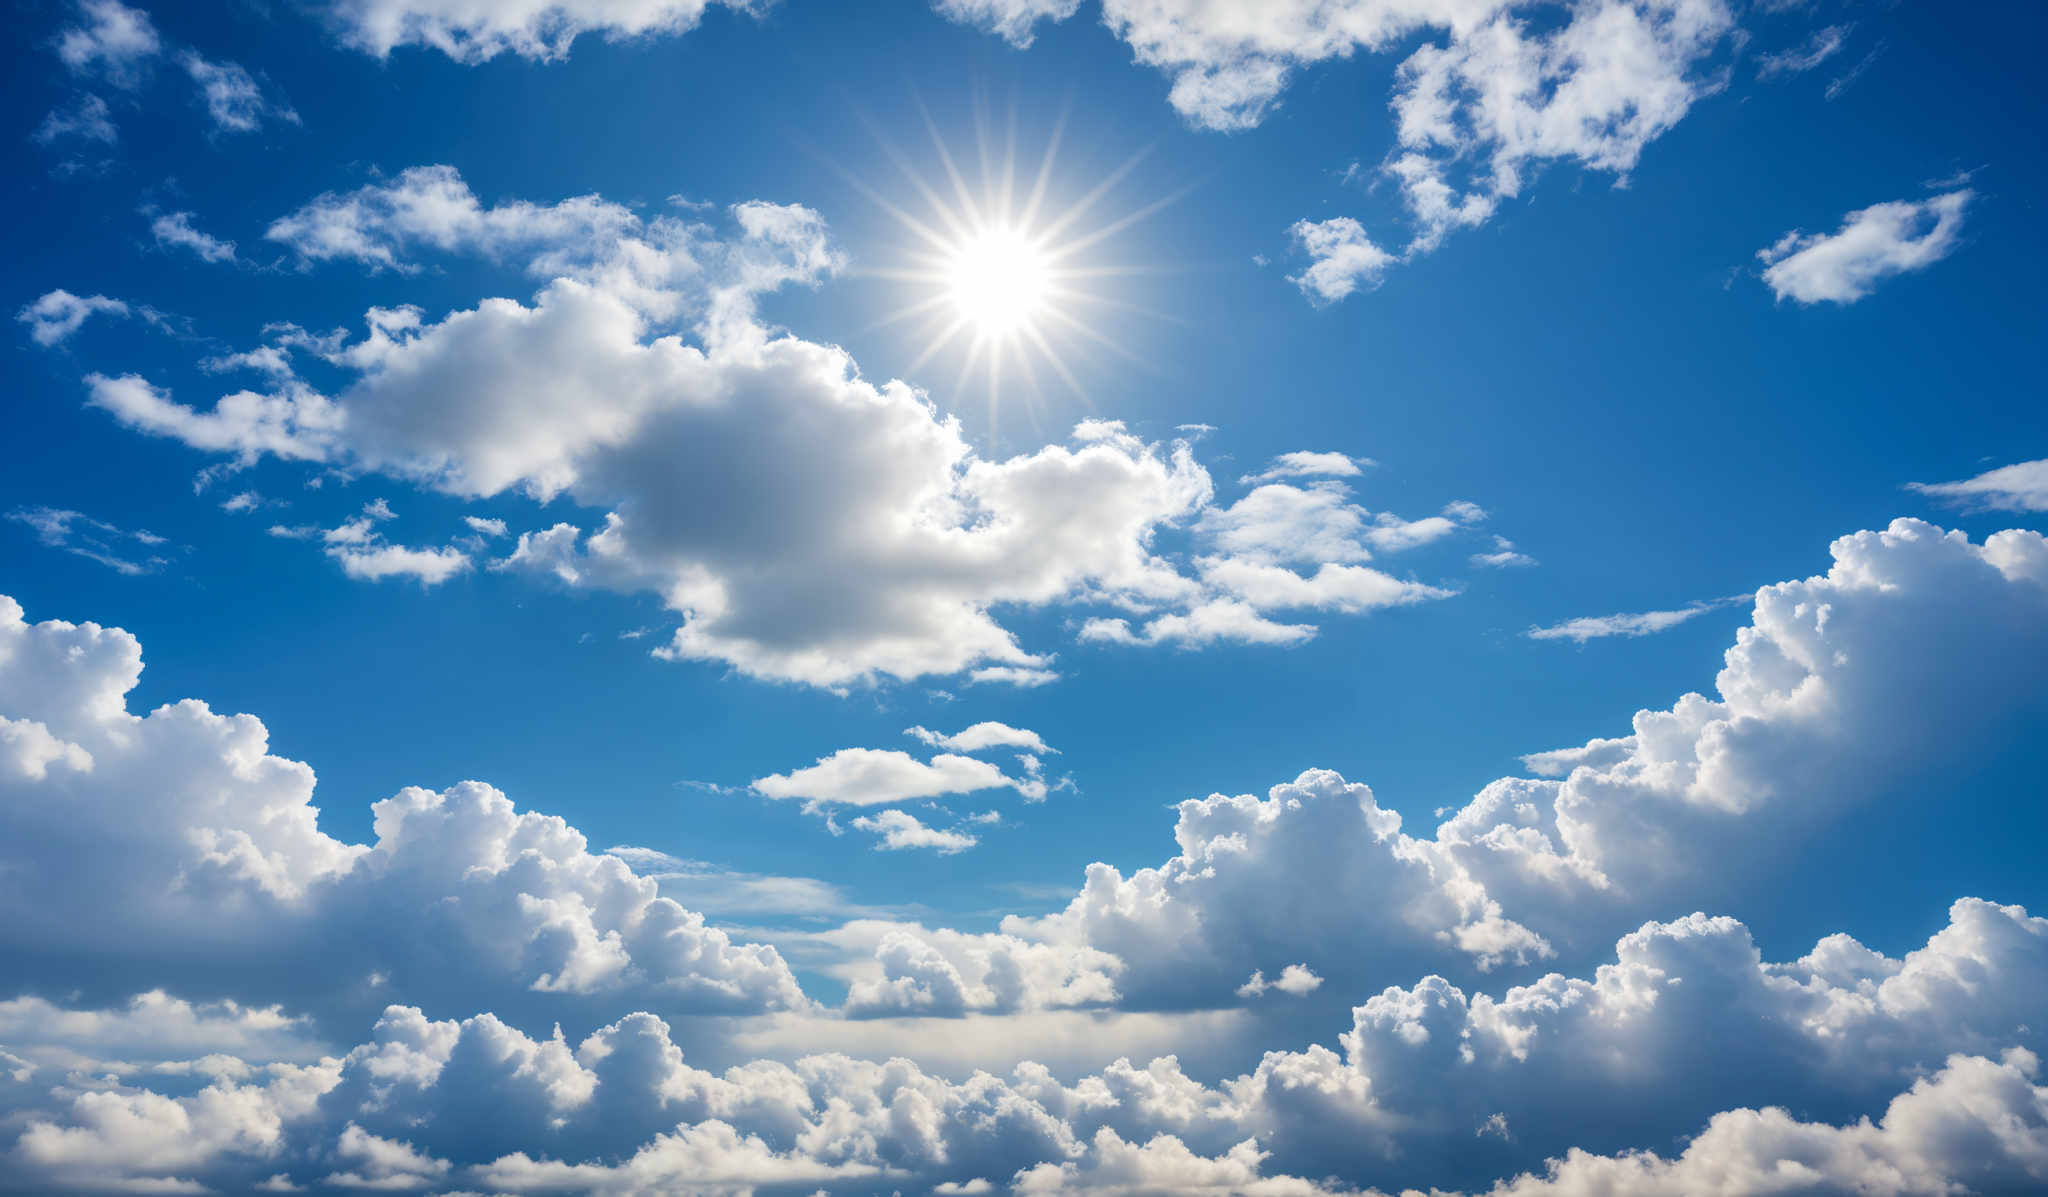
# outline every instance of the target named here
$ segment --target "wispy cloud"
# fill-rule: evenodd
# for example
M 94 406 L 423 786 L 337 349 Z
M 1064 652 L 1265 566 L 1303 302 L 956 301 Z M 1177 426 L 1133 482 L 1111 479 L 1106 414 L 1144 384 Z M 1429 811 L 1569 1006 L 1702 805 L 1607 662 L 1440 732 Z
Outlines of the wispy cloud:
M 2018 463 L 1990 470 L 1967 479 L 1938 483 L 1908 483 L 1906 488 L 1964 509 L 2022 512 L 2048 512 L 2048 458 Z
M 1752 595 L 1742 594 L 1695 602 L 1681 608 L 1574 618 L 1554 625 L 1532 627 L 1524 634 L 1532 640 L 1570 640 L 1582 644 L 1590 640 L 1614 637 L 1640 637 L 1667 630 L 1711 611 L 1749 601 Z
M 96 562 L 127 576 L 138 576 L 155 572 L 168 562 L 168 558 L 158 553 L 146 551 L 161 548 L 168 543 L 165 538 L 144 530 L 128 530 L 76 511 L 42 506 L 16 508 L 5 517 L 32 529 L 41 543 Z

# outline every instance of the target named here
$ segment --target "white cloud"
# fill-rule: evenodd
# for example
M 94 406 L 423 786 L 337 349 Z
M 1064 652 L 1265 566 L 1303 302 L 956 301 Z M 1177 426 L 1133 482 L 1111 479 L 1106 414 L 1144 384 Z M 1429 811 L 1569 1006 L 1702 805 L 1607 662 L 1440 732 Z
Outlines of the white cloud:
M 1670 629 L 1705 613 L 1749 600 L 1747 595 L 1691 603 L 1683 608 L 1635 613 L 1622 613 L 1593 617 L 1578 617 L 1554 625 L 1531 627 L 1525 634 L 1528 638 L 1540 640 L 1568 639 L 1581 644 L 1593 639 L 1613 637 L 1639 637 Z
M 280 344 L 260 345 L 249 350 L 203 358 L 198 364 L 207 373 L 226 373 L 241 370 L 249 370 L 269 377 L 281 383 L 293 381 L 296 375 L 288 350 Z M 230 254 L 233 248 L 232 243 L 226 243 Z
M 150 62 L 161 53 L 162 44 L 147 13 L 114 0 L 78 0 L 77 9 L 82 23 L 64 28 L 54 46 L 59 59 L 75 73 L 101 78 L 119 88 L 138 87 Z
M 1177 644 L 1193 648 L 1218 643 L 1284 645 L 1301 643 L 1316 636 L 1316 628 L 1306 624 L 1285 624 L 1263 617 L 1252 604 L 1228 598 L 1206 601 L 1186 611 L 1155 616 L 1135 631 L 1127 619 L 1108 617 L 1091 618 L 1082 625 L 1077 634 L 1080 640 L 1112 644 L 1137 645 Z M 1324 592 L 1310 582 L 1302 595 L 1320 597 Z M 1303 580 L 1283 570 L 1275 571 L 1299 583 Z
M 1169 98 L 1174 108 L 1197 127 L 1219 130 L 1245 129 L 1256 125 L 1269 113 L 1294 72 L 1302 67 L 1390 46 L 1395 40 L 1426 28 L 1447 28 L 1461 37 L 1506 5 L 1495 0 L 1341 0 L 1283 0 L 1255 5 L 1214 4 L 1199 0 L 1105 0 L 1104 21 L 1131 46 L 1138 61 L 1167 72 L 1173 79 Z
M 1489 568 L 1505 568 L 1528 567 L 1538 564 L 1535 558 L 1517 550 L 1513 542 L 1503 537 L 1495 535 L 1493 552 L 1472 554 L 1469 558 L 1470 563 L 1476 567 Z
M 1298 997 L 1311 993 L 1323 984 L 1323 979 L 1305 966 L 1297 964 L 1286 965 L 1278 978 L 1270 981 L 1264 975 L 1263 971 L 1255 970 L 1249 979 L 1235 991 L 1238 995 L 1244 997 L 1258 997 L 1270 991 Z
M 442 252 L 479 252 L 491 255 L 619 239 L 640 228 L 641 220 L 628 209 L 591 195 L 544 206 L 519 201 L 485 209 L 453 166 L 427 166 L 408 169 L 390 181 L 368 184 L 349 193 L 326 193 L 270 225 L 265 237 L 289 247 L 304 263 L 345 260 L 380 268 L 411 269 L 410 255 L 421 248 Z M 657 222 L 658 235 L 681 227 Z
M 1272 460 L 1266 469 L 1258 473 L 1240 477 L 1240 483 L 1254 484 L 1298 477 L 1357 477 L 1376 463 L 1370 459 L 1333 452 L 1295 451 L 1282 454 Z
M 934 732 L 921 726 L 906 729 L 906 734 L 931 747 L 962 753 L 974 753 L 997 747 L 1014 748 L 1035 755 L 1057 755 L 1057 750 L 1048 745 L 1039 734 L 1028 729 L 1017 728 L 995 721 L 982 721 L 951 735 Z
M 112 121 L 109 106 L 98 95 L 84 94 L 70 110 L 54 109 L 48 114 L 32 136 L 40 144 L 48 145 L 62 138 L 75 136 L 85 140 L 112 144 L 118 140 L 118 130 Z
M 2048 511 L 2048 459 L 2018 463 L 1993 469 L 1968 479 L 1934 484 L 1910 483 L 1910 489 L 1967 509 L 2030 512 Z
M 393 577 L 410 577 L 430 588 L 471 567 L 470 559 L 460 550 L 444 547 L 426 549 L 381 544 L 369 547 L 338 546 L 329 548 L 328 553 L 338 561 L 349 578 L 367 581 L 377 581 Z
M 1854 24 L 1845 24 L 1824 27 L 1814 32 L 1804 45 L 1797 48 L 1763 54 L 1758 57 L 1758 77 L 1767 79 L 1781 74 L 1800 73 L 1814 69 L 1832 57 L 1842 49 Z
M 1847 214 L 1840 229 L 1832 234 L 1805 234 L 1795 230 L 1757 254 L 1765 267 L 1761 276 L 1780 301 L 1789 298 L 1804 305 L 1825 302 L 1845 304 L 1864 298 L 1884 279 L 1924 268 L 1948 256 L 1958 245 L 1964 213 L 1974 193 L 1961 189 L 1922 201 L 1902 201 L 1879 204 Z
M 1633 737 L 1593 740 L 1582 746 L 1529 753 L 1520 758 L 1526 768 L 1541 777 L 1562 777 L 1581 765 L 1604 769 L 1627 760 L 1637 750 L 1637 743 Z
M 974 847 L 979 841 L 975 835 L 957 830 L 945 830 L 928 826 L 907 812 L 897 809 L 888 809 L 869 815 L 858 816 L 851 821 L 851 827 L 879 836 L 877 850 L 899 850 L 931 848 L 941 855 L 952 855 Z
M 1880 43 L 1872 49 L 1841 75 L 1831 80 L 1824 92 L 1825 98 L 1831 102 L 1837 99 L 1856 83 L 1870 68 L 1882 54 L 1886 47 L 1884 43 Z
M 1781 862 L 1918 762 L 1993 749 L 2001 702 L 2039 688 L 2029 664 L 2048 647 L 2048 541 L 2033 532 L 2001 532 L 1981 544 L 1905 519 L 1885 530 L 1838 539 L 1829 574 L 1764 588 L 1717 681 L 1718 700 L 1689 694 L 1668 709 L 1638 712 L 1630 736 L 1529 757 L 1531 770 L 1564 780 L 1499 779 L 1427 835 L 1409 834 L 1368 788 L 1313 770 L 1261 797 L 1220 795 L 1180 803 L 1175 858 L 1131 874 L 1097 863 L 1069 907 L 1044 919 L 1006 919 L 1003 932 L 1030 944 L 1104 953 L 1124 966 L 1113 973 L 1122 1006 L 1140 1010 L 1221 1004 L 1253 970 L 1297 961 L 1347 992 L 1426 968 L 1454 978 L 1559 952 L 1563 959 L 1663 911 L 1713 904 L 1747 891 L 1725 861 Z M 1377 946 L 1374 960 L 1332 947 L 1364 938 Z M 1896 701 L 1905 689 L 1918 695 L 1909 717 Z
M 124 317 L 131 311 L 126 303 L 103 295 L 79 296 L 58 288 L 43 295 L 17 312 L 16 320 L 29 326 L 30 337 L 40 346 L 49 347 L 62 342 L 78 330 L 90 316 L 101 313 Z
M 1058 22 L 1071 18 L 1080 6 L 1080 0 L 932 0 L 935 11 L 950 20 L 996 34 L 1018 49 L 1029 48 L 1035 39 L 1036 27 L 1041 21 Z
M 463 517 L 466 524 L 475 532 L 481 535 L 497 538 L 509 535 L 506 523 L 500 519 L 480 517 L 469 515 Z
M 746 1010 L 800 1001 L 778 955 L 736 947 L 627 870 L 691 871 L 645 849 L 598 857 L 561 821 L 519 814 L 488 786 L 406 791 L 377 807 L 373 845 L 346 845 L 317 830 L 309 769 L 268 755 L 262 724 L 188 702 L 128 715 L 141 647 L 116 630 L 0 620 L 0 863 L 20 884 L 0 892 L 0 945 L 40 987 L 87 997 L 0 1004 L 18 1166 L 36 1181 L 101 1189 L 175 1177 L 241 1192 L 268 1178 L 444 1176 L 449 1184 L 632 1191 L 698 1177 L 913 1188 L 985 1178 L 1156 1186 L 1168 1165 L 1249 1191 L 1310 1192 L 1282 1177 L 1344 1175 L 1441 1188 L 1446 1150 L 1497 1177 L 1564 1162 L 1505 1191 L 1609 1175 L 1688 1193 L 1733 1151 L 1760 1175 L 1853 1176 L 1874 1159 L 1939 1185 L 2023 1188 L 2044 1168 L 2029 1057 L 2048 1046 L 2037 999 L 2048 979 L 2048 919 L 1966 898 L 1924 947 L 1894 960 L 1838 934 L 1797 960 L 1767 964 L 1741 923 L 1702 915 L 1644 922 L 1749 885 L 1726 862 L 1827 840 L 1828 816 L 1929 759 L 1989 768 L 1995 709 L 2037 698 L 2048 635 L 2048 539 L 2023 531 L 1971 542 L 1902 520 L 1837 542 L 1828 574 L 1765 588 L 1718 681 L 1719 695 L 1638 714 L 1632 736 L 1529 759 L 1563 781 L 1497 781 L 1428 838 L 1412 837 L 1367 788 L 1313 773 L 1262 798 L 1217 796 L 1180 805 L 1176 858 L 1130 875 L 1096 864 L 1068 909 L 982 935 L 869 918 L 810 937 L 841 950 L 848 1005 L 879 1043 L 933 1041 L 930 1025 L 889 1019 L 955 1016 L 959 1034 L 1022 1042 L 1008 1012 L 1253 1005 L 1325 1013 L 1364 994 L 1335 1045 L 1268 1051 L 1248 1073 L 1209 1085 L 1166 1056 L 1060 1082 L 1034 1063 L 946 1082 L 911 1063 L 829 1055 L 694 1068 L 658 1018 L 602 1013 L 654 1002 Z M 366 1044 L 324 1063 L 309 1059 L 319 1029 L 369 1017 L 388 1000 L 503 1009 L 456 1024 L 392 1006 Z M 1481 968 L 1548 952 L 1572 970 L 1487 990 Z M 126 1056 L 125 1083 L 78 1089 L 61 1069 Z M 1936 1158 L 1910 1126 L 1966 1126 L 1971 1149 Z M 582 1041 L 527 1037 L 568 1011 L 601 1028 Z M 213 1077 L 203 1090 L 152 1091 L 157 1078 Z M 108 980 L 176 993 L 131 1004 Z M 1676 1160 L 1628 1153 L 1698 1136 Z M 876 816 L 876 836 L 934 830 Z M 243 1004 L 181 1007 L 209 988 Z M 1808 1110 L 1809 1124 L 1751 1110 Z
M 232 454 L 245 465 L 266 452 L 287 460 L 324 461 L 343 415 L 326 399 L 302 385 L 290 385 L 268 394 L 244 390 L 220 398 L 210 411 L 198 411 L 174 402 L 168 393 L 135 374 L 112 377 L 95 373 L 85 376 L 90 403 L 111 413 L 120 423 L 143 432 L 172 437 L 195 448 Z
M 1431 38 L 1400 64 L 1393 103 L 1398 145 L 1381 170 L 1398 185 L 1415 229 L 1404 255 L 1381 249 L 1349 218 L 1297 222 L 1292 232 L 1316 260 L 1293 280 L 1318 304 L 1373 286 L 1395 260 L 1434 249 L 1451 230 L 1483 223 L 1543 165 L 1563 162 L 1627 177 L 1649 143 L 1673 127 L 1698 99 L 1722 86 L 1719 74 L 1702 69 L 1735 29 L 1733 13 L 1723 0 L 1590 0 L 1572 5 L 1559 23 L 1528 0 L 1274 0 L 1252 5 L 1193 0 L 1105 0 L 1104 22 L 1130 45 L 1137 60 L 1171 76 L 1170 104 L 1195 127 L 1224 131 L 1248 129 L 1265 120 L 1298 70 L 1363 52 L 1389 51 L 1418 34 Z
M 1000 788 L 1023 788 L 1030 784 L 1009 777 L 993 764 L 954 753 L 939 753 L 927 763 L 899 750 L 856 748 L 839 749 L 810 766 L 756 779 L 750 785 L 755 792 L 772 799 L 803 799 L 809 808 L 833 805 L 872 806 Z
M 1790 868 L 1794 850 L 1842 819 L 1880 817 L 1856 811 L 1929 762 L 1996 754 L 2013 723 L 2004 706 L 2037 686 L 2018 663 L 2048 648 L 2048 541 L 2033 532 L 2003 531 L 1980 543 L 1903 518 L 1886 529 L 1839 538 L 1828 574 L 1762 588 L 1716 682 L 1717 698 L 1690 693 L 1667 709 L 1638 712 L 1629 736 L 1592 741 L 1580 754 L 1542 754 L 1530 764 L 1552 773 L 1570 770 L 1562 782 L 1501 779 L 1437 829 L 1435 846 L 1461 864 L 1504 911 L 1560 946 L 1675 905 L 1712 907 L 1758 879 L 1758 870 Z M 1916 695 L 1910 716 L 1896 704 L 1906 691 Z M 1741 871 L 1725 867 L 1736 858 L 1751 862 Z
M 742 13 L 756 11 L 756 0 L 498 0 L 483 6 L 465 0 L 324 0 L 328 15 L 344 43 L 380 58 L 405 45 L 436 49 L 458 62 L 475 65 L 507 52 L 530 59 L 553 60 L 565 57 L 576 37 L 592 32 L 613 39 L 683 34 L 696 26 L 714 2 Z
M 300 118 L 289 106 L 274 102 L 265 96 L 262 88 L 245 68 L 231 62 L 211 62 L 194 51 L 180 53 L 178 60 L 200 92 L 215 128 L 224 132 L 243 133 L 257 131 L 266 118 L 297 124 Z
M 468 1008 L 568 1010 L 599 997 L 700 1009 L 750 1010 L 807 1004 L 773 949 L 737 944 L 611 857 L 590 853 L 581 835 L 560 819 L 520 812 L 492 787 L 467 781 L 439 793 L 411 788 L 374 805 L 374 840 L 366 845 L 335 840 L 318 829 L 310 768 L 269 754 L 266 728 L 251 715 L 221 716 L 191 699 L 133 716 L 124 704 L 141 671 L 141 645 L 121 631 L 90 624 L 26 623 L 13 600 L 0 599 L 0 717 L 32 723 L 84 754 L 47 763 L 41 776 L 0 766 L 0 869 L 15 882 L 0 895 L 0 952 L 64 992 L 161 986 L 190 1000 L 223 992 L 257 1006 L 282 1001 L 295 1011 L 360 1018 L 398 992 Z M 24 748 L 48 759 L 33 743 L 0 737 L 0 752 Z
M 6 519 L 29 526 L 42 544 L 91 560 L 127 576 L 139 576 L 157 571 L 170 562 L 162 553 L 148 552 L 166 545 L 165 538 L 144 530 L 127 530 L 76 511 L 39 506 L 15 508 L 7 513 Z
M 1358 221 L 1349 217 L 1338 217 L 1318 222 L 1298 221 L 1289 231 L 1290 236 L 1312 260 L 1307 269 L 1288 278 L 1318 306 L 1333 303 L 1361 290 L 1377 288 L 1387 268 L 1396 261 L 1395 257 L 1371 241 Z
M 1015 666 L 984 666 L 969 671 L 969 683 L 1006 684 L 1028 689 L 1046 685 L 1059 680 L 1060 676 L 1056 671 L 1037 667 Z
M 152 235 L 159 246 L 187 249 L 206 262 L 226 262 L 236 260 L 235 242 L 218 239 L 196 228 L 193 223 L 194 213 L 181 212 L 156 215 L 151 224 Z
M 1592 0 L 1575 6 L 1565 24 L 1542 34 L 1503 13 L 1440 46 L 1424 46 L 1403 63 L 1394 104 L 1399 146 L 1385 168 L 1398 183 L 1417 230 L 1409 252 L 1427 252 L 1452 230 L 1483 223 L 1503 201 L 1519 195 L 1529 175 L 1548 163 L 1561 161 L 1626 177 L 1649 143 L 1676 125 L 1695 101 L 1719 85 L 1696 70 L 1734 28 L 1732 12 L 1719 0 Z
M 272 1006 L 252 1009 L 230 1000 L 195 1004 L 154 989 L 107 1009 L 72 1009 L 33 995 L 0 1001 L 0 1038 L 33 1069 L 132 1076 L 176 1074 L 203 1060 L 238 1079 L 254 1072 L 244 1061 L 312 1063 L 327 1054 L 327 1045 L 307 1020 Z

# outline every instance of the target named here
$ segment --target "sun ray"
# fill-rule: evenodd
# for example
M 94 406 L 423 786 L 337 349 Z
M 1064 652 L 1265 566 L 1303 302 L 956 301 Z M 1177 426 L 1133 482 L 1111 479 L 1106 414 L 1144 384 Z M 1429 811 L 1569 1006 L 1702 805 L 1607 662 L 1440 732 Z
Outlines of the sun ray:
M 1146 311 L 1103 291 L 1104 282 L 1156 271 L 1090 260 L 1101 247 L 1184 196 L 1184 190 L 1117 212 L 1102 212 L 1112 193 L 1145 161 L 1148 151 L 1137 151 L 1077 193 L 1060 187 L 1060 155 L 1067 138 L 1070 105 L 1063 105 L 1035 156 L 1020 155 L 1016 107 L 999 116 L 978 96 L 969 115 L 977 143 L 967 155 L 950 148 L 931 109 L 919 98 L 915 103 L 933 147 L 922 168 L 885 141 L 883 149 L 915 198 L 885 196 L 861 178 L 850 181 L 908 233 L 912 242 L 892 265 L 865 269 L 862 273 L 920 291 L 879 316 L 869 328 L 911 323 L 922 340 L 906 372 L 914 375 L 944 354 L 952 358 L 956 392 L 974 386 L 986 392 L 993 436 L 1003 402 L 1019 397 L 1034 409 L 1050 397 L 1041 379 L 1048 373 L 1085 404 L 1088 392 L 1074 366 L 1095 359 L 1095 345 L 1151 370 L 1141 358 L 1106 332 L 1102 314 Z

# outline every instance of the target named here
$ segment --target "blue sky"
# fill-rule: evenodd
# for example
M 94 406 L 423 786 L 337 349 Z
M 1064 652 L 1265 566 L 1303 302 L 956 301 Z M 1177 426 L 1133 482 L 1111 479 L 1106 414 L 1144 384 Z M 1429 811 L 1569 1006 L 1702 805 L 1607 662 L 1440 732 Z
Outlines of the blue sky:
M 657 1187 L 730 1167 L 726 1191 L 1184 1191 L 1437 1184 L 1482 1191 L 1570 1149 L 1663 1152 L 1671 1192 L 1699 1183 L 1684 1145 L 1715 1115 L 1784 1104 L 1819 1137 L 1911 1089 L 2022 1084 L 2041 1036 L 2044 684 L 2048 425 L 2042 421 L 2039 9 L 1682 0 L 1292 5 L 976 0 L 882 6 L 371 0 L 209 9 L 92 1 L 22 5 L 5 76 L 13 368 L 0 511 L 0 590 L 21 607 L 0 669 L 10 859 L 9 905 L 6 1103 L 23 1192 L 179 1179 L 229 1192 L 268 1178 L 335 1191 L 405 1177 L 427 1191 Z M 823 1115 L 651 1102 L 621 1076 L 518 1133 L 465 1126 L 466 1073 L 351 1108 L 393 1008 L 470 1035 L 625 1037 L 643 1010 L 702 1068 L 907 1055 L 933 1087 L 1042 1062 L 1068 1087 L 1173 1053 L 1208 1101 L 1274 1051 L 1360 1079 L 1358 1108 L 1249 1103 L 1180 1123 L 1036 1097 L 1056 1147 L 964 1138 L 937 1155 L 888 1138 L 828 1151 L 790 1128 Z M 1816 1060 L 1746 1084 L 1683 1052 L 1652 1053 L 1653 1109 L 1603 1129 L 1599 1034 L 1549 1027 L 1557 1058 L 1452 1082 L 1440 1108 L 1402 1107 L 1411 1060 L 1373 1048 L 1396 988 L 1424 1007 L 1430 978 L 1487 1001 L 1644 959 L 1729 968 L 1699 942 L 1743 939 L 1769 964 L 1693 987 L 1806 976 L 1806 996 L 1920 974 L 1970 936 L 1989 983 L 1917 1004 L 1942 1018 L 1839 1032 L 1893 1045 L 1865 1071 Z M 320 1111 L 170 1162 L 115 1144 L 60 1079 L 87 1060 L 137 1060 L 108 1101 L 318 1090 Z M 2022 1152 L 1978 1175 L 1910 1137 L 1911 1108 L 1866 1153 L 1995 1192 L 2048 1182 Z M 715 942 L 678 964 L 646 928 L 669 910 Z M 1672 1031 L 1763 1042 L 1756 1030 L 1667 1001 Z M 1839 933 L 1888 959 L 1847 980 L 1814 946 Z M 813 1079 L 814 1101 L 892 1102 L 868 1081 Z M 990 200 L 1006 168 L 1023 194 L 1044 161 L 1043 204 Z M 503 1163 L 512 1154 L 611 1171 L 546 1176 Z M 1584 1094 L 1555 1127 L 1523 1093 Z M 245 1060 L 204 1089 L 185 1059 Z

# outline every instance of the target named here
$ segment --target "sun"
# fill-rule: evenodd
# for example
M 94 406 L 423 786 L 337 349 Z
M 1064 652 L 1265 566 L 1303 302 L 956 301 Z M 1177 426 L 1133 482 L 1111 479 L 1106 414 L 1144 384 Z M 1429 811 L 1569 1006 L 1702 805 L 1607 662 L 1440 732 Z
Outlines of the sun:
M 1095 349 L 1138 361 L 1127 348 L 1102 332 L 1106 310 L 1143 311 L 1107 291 L 1114 276 L 1148 272 L 1146 268 L 1112 264 L 1097 256 L 1115 236 L 1174 200 L 1178 194 L 1114 215 L 1103 215 L 1108 196 L 1145 155 L 1136 154 L 1085 188 L 1065 189 L 1054 178 L 1064 123 L 1055 124 L 1037 162 L 1019 167 L 1014 113 L 1000 145 L 991 135 L 991 124 L 982 113 L 977 120 L 979 173 L 970 183 L 929 117 L 926 121 L 940 174 L 935 184 L 885 141 L 884 148 L 910 189 L 892 197 L 851 171 L 847 178 L 911 235 L 910 243 L 887 255 L 894 260 L 863 272 L 906 285 L 906 302 L 884 312 L 877 325 L 915 321 L 923 342 L 905 374 L 914 375 L 943 354 L 958 358 L 957 392 L 974 380 L 985 381 L 992 409 L 1004 385 L 1015 379 L 1033 394 L 1041 391 L 1041 369 L 1087 400 L 1070 362 Z
M 955 246 L 946 261 L 946 293 L 955 312 L 982 336 L 1007 337 L 1034 330 L 1054 292 L 1052 261 L 1042 245 L 1017 228 L 997 227 L 976 234 Z

